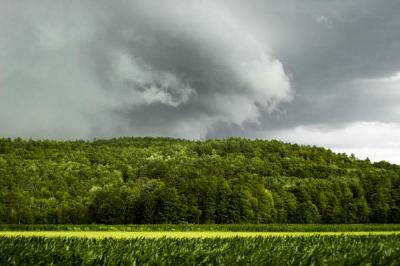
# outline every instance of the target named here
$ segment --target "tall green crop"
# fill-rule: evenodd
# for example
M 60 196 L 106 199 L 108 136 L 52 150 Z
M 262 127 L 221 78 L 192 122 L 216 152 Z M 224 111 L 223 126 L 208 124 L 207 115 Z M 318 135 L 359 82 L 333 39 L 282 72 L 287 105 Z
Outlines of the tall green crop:
M 313 265 L 400 265 L 400 236 L 391 235 L 389 236 L 371 236 L 357 237 L 353 236 L 331 237 L 322 237 L 318 236 L 291 238 L 280 237 L 268 238 L 235 238 L 223 239 L 219 238 L 197 239 L 176 239 L 172 238 L 120 240 L 114 239 L 43 238 L 0 238 L 0 265 L 140 265 Z

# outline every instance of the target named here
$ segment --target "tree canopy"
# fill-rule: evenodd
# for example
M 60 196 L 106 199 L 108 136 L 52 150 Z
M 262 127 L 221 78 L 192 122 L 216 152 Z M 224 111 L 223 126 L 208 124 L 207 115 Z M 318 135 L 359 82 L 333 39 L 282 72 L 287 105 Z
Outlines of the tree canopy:
M 276 140 L 250 140 L 241 138 L 215 139 L 203 141 L 145 137 L 87 141 L 64 141 L 9 139 L 0 139 L 0 223 L 71 224 L 99 223 L 106 224 L 149 223 L 400 223 L 400 166 L 384 162 L 372 163 L 368 160 L 361 160 L 323 148 L 284 143 Z

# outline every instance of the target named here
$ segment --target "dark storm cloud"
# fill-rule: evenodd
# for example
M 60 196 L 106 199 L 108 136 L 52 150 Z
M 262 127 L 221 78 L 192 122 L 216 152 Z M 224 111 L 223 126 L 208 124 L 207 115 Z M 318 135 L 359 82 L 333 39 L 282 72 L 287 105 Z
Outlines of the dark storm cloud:
M 174 0 L 152 2 L 122 1 L 71 1 L 67 4 L 56 1 L 44 1 L 39 3 L 2 1 L 1 25 L 2 75 L 0 83 L 2 134 L 52 138 L 101 137 L 120 135 L 166 135 L 201 139 L 218 122 L 241 125 L 247 122 L 259 123 L 262 111 L 273 111 L 278 104 L 291 99 L 290 83 L 279 60 L 269 53 L 265 45 L 222 6 L 209 1 L 191 2 Z
M 262 125 L 248 130 L 238 129 L 231 125 L 219 125 L 218 129 L 210 133 L 215 136 L 235 134 L 253 137 L 255 131 L 286 129 L 294 128 L 298 126 L 320 124 L 341 127 L 348 123 L 364 121 L 399 122 L 399 81 L 383 82 L 400 71 L 400 18 L 398 14 L 400 7 L 400 1 L 382 1 L 357 0 L 355 1 L 281 1 L 253 1 L 253 5 L 245 5 L 235 0 L 235 6 L 231 7 L 238 16 L 243 18 L 257 30 L 259 38 L 269 45 L 272 52 L 282 62 L 286 72 L 291 78 L 291 82 L 294 89 L 294 101 L 280 105 L 280 111 L 269 114 L 264 112 Z
M 396 0 L 381 1 L 367 0 L 339 1 L 294 0 L 280 1 L 252 0 L 187 1 L 179 0 L 145 1 L 23 1 L 0 0 L 0 136 L 18 136 L 42 138 L 85 138 L 130 135 L 163 135 L 192 138 L 220 136 L 273 137 L 304 143 L 313 142 L 342 150 L 357 149 L 363 154 L 380 153 L 382 158 L 400 158 L 400 154 L 392 144 L 391 132 L 400 132 L 400 80 L 399 76 L 400 68 L 400 2 Z M 332 137 L 348 135 L 359 147 L 353 147 L 347 142 L 332 142 Z M 389 141 L 381 147 L 368 147 L 368 143 L 378 140 L 381 135 Z M 355 139 L 361 129 L 368 136 L 360 142 Z M 364 145 L 369 152 L 361 152 Z
M 297 36 L 287 45 L 280 43 L 275 52 L 291 75 L 296 92 L 294 101 L 282 107 L 286 112 L 286 118 L 275 123 L 290 127 L 295 125 L 319 123 L 366 121 L 396 118 L 392 115 L 397 107 L 396 100 L 400 100 L 395 90 L 386 90 L 386 84 L 377 82 L 381 78 L 389 77 L 400 71 L 400 30 L 400 19 L 398 15 L 400 8 L 400 1 L 349 1 L 345 3 L 341 1 L 315 1 L 307 1 L 302 3 L 300 11 L 292 16 L 299 23 L 293 23 L 292 31 L 300 32 L 302 36 Z M 288 53 L 290 46 L 298 46 L 296 55 Z M 373 82 L 359 82 L 363 79 L 376 80 Z M 322 15 L 328 22 L 318 20 Z M 389 107 L 393 108 L 393 112 L 387 111 Z M 371 91 L 371 85 L 376 88 Z

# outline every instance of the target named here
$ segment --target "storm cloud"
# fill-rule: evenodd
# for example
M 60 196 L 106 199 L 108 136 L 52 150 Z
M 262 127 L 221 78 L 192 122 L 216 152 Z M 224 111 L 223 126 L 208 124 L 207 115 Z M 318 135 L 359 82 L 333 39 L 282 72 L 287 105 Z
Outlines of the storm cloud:
M 180 137 L 194 139 L 214 137 L 241 136 L 252 138 L 275 138 L 298 143 L 315 144 L 377 160 L 384 159 L 400 163 L 400 151 L 394 140 L 400 131 L 400 30 L 400 2 L 396 0 L 380 1 L 368 0 L 338 1 L 291 0 L 285 1 L 254 0 L 249 2 L 237 0 L 199 1 L 168 0 L 154 1 L 88 1 L 22 1 L 0 0 L 0 135 L 4 137 L 22 137 L 68 139 L 147 135 Z
M 35 137 L 66 138 L 84 138 L 123 135 L 165 135 L 192 138 L 203 138 L 214 124 L 220 122 L 241 126 L 245 123 L 259 123 L 261 111 L 273 112 L 279 103 L 291 100 L 291 86 L 280 61 L 270 54 L 266 46 L 254 36 L 222 6 L 208 2 L 177 1 L 144 2 L 136 1 L 72 1 L 66 3 L 55 1 L 44 1 L 39 4 L 27 1 L 15 3 L 10 1 L 2 2 L 1 27 L 1 73 L 0 86 L 2 134 Z

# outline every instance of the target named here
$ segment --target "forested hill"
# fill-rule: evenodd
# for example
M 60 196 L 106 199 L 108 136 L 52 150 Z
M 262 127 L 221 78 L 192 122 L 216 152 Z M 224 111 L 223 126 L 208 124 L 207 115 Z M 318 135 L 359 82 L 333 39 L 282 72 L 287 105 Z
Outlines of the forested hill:
M 400 167 L 385 162 L 371 163 L 367 160 L 361 160 L 321 148 L 288 144 L 277 141 L 251 140 L 236 138 L 221 140 L 193 141 L 164 138 L 122 138 L 113 140 L 79 141 L 43 141 L 0 139 L 0 223 L 72 223 L 76 224 L 97 223 L 283 223 L 400 223 Z

